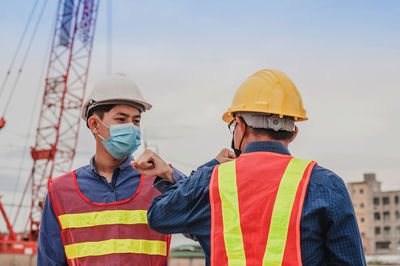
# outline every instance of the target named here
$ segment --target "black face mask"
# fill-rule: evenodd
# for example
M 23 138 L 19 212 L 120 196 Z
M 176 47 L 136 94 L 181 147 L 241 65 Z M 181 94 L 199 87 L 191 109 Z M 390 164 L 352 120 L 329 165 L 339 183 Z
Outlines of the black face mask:
M 241 146 L 247 131 L 247 125 L 245 128 L 245 131 L 239 145 L 239 149 L 236 149 L 234 143 L 234 135 L 232 138 L 231 147 L 234 152 L 236 157 L 238 158 L 242 152 L 241 151 Z
M 241 152 L 240 150 L 235 148 L 234 143 L 234 137 L 232 137 L 231 147 L 234 152 L 236 157 L 239 157 L 241 153 Z

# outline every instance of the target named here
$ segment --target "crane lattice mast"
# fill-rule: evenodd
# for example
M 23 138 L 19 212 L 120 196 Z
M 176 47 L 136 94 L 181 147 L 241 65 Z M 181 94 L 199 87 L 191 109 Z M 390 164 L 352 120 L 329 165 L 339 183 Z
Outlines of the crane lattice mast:
M 33 165 L 25 191 L 30 187 L 32 195 L 30 211 L 27 227 L 30 240 L 36 240 L 38 236 L 40 220 L 42 211 L 41 207 L 47 192 L 47 179 L 69 172 L 71 168 L 77 145 L 80 120 L 80 111 L 85 93 L 92 50 L 99 0 L 59 0 L 57 11 L 57 15 L 45 82 L 45 86 L 37 129 L 35 142 L 31 151 Z

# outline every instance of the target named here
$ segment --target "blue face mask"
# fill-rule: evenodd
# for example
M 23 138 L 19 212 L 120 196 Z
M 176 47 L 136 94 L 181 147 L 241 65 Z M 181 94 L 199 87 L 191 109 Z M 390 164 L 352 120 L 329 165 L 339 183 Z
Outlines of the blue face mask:
M 101 139 L 103 139 L 102 143 L 108 152 L 113 158 L 117 159 L 121 159 L 127 156 L 137 150 L 141 143 L 141 135 L 140 128 L 136 126 L 131 123 L 121 124 L 113 124 L 109 126 L 105 124 L 99 119 L 102 124 L 109 128 L 110 132 L 110 136 L 106 141 L 102 136 L 98 135 Z

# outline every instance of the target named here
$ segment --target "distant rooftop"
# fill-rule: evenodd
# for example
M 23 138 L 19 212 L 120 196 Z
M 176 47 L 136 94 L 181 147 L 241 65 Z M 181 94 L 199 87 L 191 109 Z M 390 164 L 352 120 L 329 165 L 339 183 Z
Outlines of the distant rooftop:
M 192 244 L 184 244 L 186 245 L 181 245 L 174 248 L 170 250 L 169 257 L 174 258 L 204 258 L 205 256 L 203 251 L 200 245 Z

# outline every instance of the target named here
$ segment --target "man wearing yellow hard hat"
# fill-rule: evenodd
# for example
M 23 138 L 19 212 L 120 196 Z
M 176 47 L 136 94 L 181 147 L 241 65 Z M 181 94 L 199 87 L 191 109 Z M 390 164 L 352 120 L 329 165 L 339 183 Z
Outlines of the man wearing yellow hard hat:
M 195 236 L 205 251 L 207 265 L 366 265 L 365 258 L 355 214 L 345 185 L 341 178 L 329 170 L 320 166 L 315 161 L 291 157 L 287 146 L 295 139 L 298 131 L 295 122 L 307 120 L 300 95 L 294 83 L 282 72 L 275 70 L 261 70 L 248 78 L 240 87 L 235 94 L 232 105 L 223 116 L 233 135 L 232 144 L 236 157 L 228 150 L 221 151 L 218 158 L 200 167 L 186 179 L 175 182 L 173 171 L 163 160 L 151 151 L 145 151 L 132 166 L 148 175 L 155 175 L 168 181 L 170 186 L 160 189 L 163 194 L 154 199 L 148 211 L 148 221 L 151 228 L 162 233 L 188 233 Z

